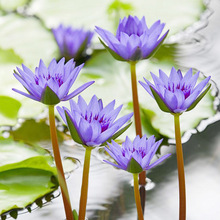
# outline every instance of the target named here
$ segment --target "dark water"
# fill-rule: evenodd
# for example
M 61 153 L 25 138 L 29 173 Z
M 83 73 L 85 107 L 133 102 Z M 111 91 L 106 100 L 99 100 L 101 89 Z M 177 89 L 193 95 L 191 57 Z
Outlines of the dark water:
M 206 125 L 201 124 L 197 133 L 192 135 L 189 141 L 183 145 L 184 151 L 186 178 L 187 200 L 187 220 L 216 220 L 220 219 L 220 127 L 219 115 L 212 119 L 217 121 L 202 131 Z M 134 201 L 133 190 L 131 186 L 132 175 L 123 171 L 119 171 L 108 165 L 102 163 L 103 156 L 94 149 L 91 161 L 91 166 L 87 212 L 88 219 L 93 220 L 132 220 L 136 219 L 136 209 Z M 209 5 L 209 9 L 204 15 L 203 19 L 183 33 L 174 37 L 171 40 L 178 43 L 178 54 L 176 56 L 180 66 L 188 68 L 193 67 L 201 71 L 206 75 L 211 75 L 219 88 L 220 86 L 220 0 L 212 0 Z M 152 220 L 173 220 L 178 219 L 178 188 L 176 158 L 174 153 L 166 162 L 150 171 L 147 175 L 152 181 L 151 185 L 147 187 L 145 219 Z M 48 203 L 41 209 L 36 208 L 31 214 L 27 213 L 18 215 L 18 220 L 48 220 L 56 219 L 60 220 L 64 219 L 64 214 L 61 196 L 57 198 Z M 70 175 L 67 181 L 71 197 L 72 207 L 78 208 L 81 184 L 82 164 L 78 163 L 79 167 Z M 79 161 L 83 161 L 84 153 L 84 148 L 73 146 L 72 141 L 61 146 L 61 150 L 64 156 L 74 155 Z M 171 145 L 170 147 L 163 147 L 162 151 L 175 152 L 175 147 Z

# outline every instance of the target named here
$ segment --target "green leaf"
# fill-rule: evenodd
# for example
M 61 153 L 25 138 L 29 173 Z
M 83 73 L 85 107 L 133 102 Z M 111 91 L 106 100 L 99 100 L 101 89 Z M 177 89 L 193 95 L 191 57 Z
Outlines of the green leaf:
M 127 170 L 128 172 L 133 173 L 139 173 L 143 171 L 143 170 L 139 163 L 132 157 L 128 165 Z
M 12 210 L 9 214 L 12 218 L 17 219 L 18 213 L 18 211 L 16 210 Z
M 1 215 L 1 220 L 5 220 L 7 217 L 7 215 Z
M 52 157 L 50 156 L 35 156 L 37 157 L 32 157 L 27 159 L 20 162 L 10 164 L 6 164 L 6 165 L 0 167 L 0 172 L 2 172 L 13 169 L 26 168 L 42 169 L 43 170 L 52 172 L 55 176 L 56 172 L 56 168 L 50 166 L 53 164 Z
M 196 106 L 207 93 L 211 87 L 211 84 L 209 84 L 209 85 L 198 97 L 187 110 L 188 111 L 189 111 L 196 107 Z
M 24 6 L 30 1 L 28 0 L 1 0 L 0 3 L 0 9 L 7 11 L 10 11 L 15 10 L 19 7 Z
M 169 109 L 158 94 L 154 89 L 150 86 L 151 91 L 159 107 L 162 111 L 171 113 L 171 111 Z
M 18 57 L 18 53 L 17 55 L 14 50 L 10 49 L 4 49 L 0 48 L 0 64 L 16 64 L 14 63 L 19 64 L 23 62 L 23 61 L 19 55 Z
M 52 58 L 57 57 L 58 53 L 58 48 L 51 32 L 45 28 L 40 20 L 35 18 L 31 16 L 24 17 L 15 13 L 10 13 L 1 17 L 0 30 L 1 28 L 0 37 L 0 76 L 2 80 L 0 82 L 0 95 L 8 96 L 15 99 L 21 103 L 22 105 L 18 113 L 18 117 L 25 118 L 34 117 L 40 114 L 46 107 L 44 104 L 36 102 L 11 90 L 14 88 L 24 91 L 23 86 L 14 78 L 12 74 L 17 65 L 19 68 L 23 62 L 28 67 L 33 71 L 38 64 L 41 58 L 47 65 L 51 60 Z M 0 120 L 0 125 L 8 124 L 13 125 L 17 124 L 15 120 L 10 120 L 4 117 L 5 118 Z M 3 0 L 8 3 L 1 6 L 5 8 L 13 2 L 18 2 L 19 0 L 11 1 Z M 48 50 L 45 48 L 51 48 Z
M 6 96 L 0 96 L 0 124 L 5 125 L 13 125 L 15 124 L 17 120 L 18 112 L 21 106 L 21 103 L 18 101 L 10 97 Z
M 109 15 L 113 14 L 114 13 L 120 13 L 120 11 L 125 11 L 126 13 L 126 15 L 128 15 L 134 10 L 134 6 L 133 8 L 132 4 L 121 2 L 123 1 L 118 0 L 114 0 L 109 6 L 107 12 L 108 10 Z M 122 17 L 121 15 L 120 17 Z
M 5 139 L 1 137 L 0 138 L 0 165 L 1 167 L 5 165 L 10 164 L 17 163 L 28 159 L 31 158 L 39 156 L 45 156 L 47 157 L 51 155 L 44 149 L 40 147 L 36 146 L 30 146 L 21 142 L 16 142 L 10 139 Z
M 8 211 L 14 209 L 22 209 L 32 203 L 36 200 L 53 191 L 57 186 L 51 183 L 50 179 L 53 174 L 51 172 L 39 169 L 25 168 L 21 168 L 15 169 L 8 170 L 4 172 L 0 172 L 0 199 L 1 197 L 0 206 L 0 214 Z
M 0 31 L 1 29 L 0 36 L 0 47 L 5 50 L 9 50 L 12 49 L 23 61 L 26 66 L 35 68 L 41 58 L 46 63 L 50 62 L 52 58 L 58 55 L 58 49 L 52 33 L 52 32 L 48 30 L 43 26 L 41 21 L 33 17 L 24 17 L 18 14 L 14 13 L 10 13 L 4 16 L 1 16 Z M 48 50 L 44 48 L 51 48 Z
M 50 133 L 50 128 L 48 124 L 46 123 L 46 119 L 38 121 L 37 121 L 33 119 L 30 119 L 26 120 L 22 123 L 20 125 L 17 129 L 12 129 L 14 130 L 9 131 L 12 137 L 16 140 L 21 140 L 25 142 L 30 144 L 37 143 L 44 141 L 49 141 L 50 144 L 51 140 Z M 58 130 L 57 131 L 58 141 L 61 142 L 62 142 L 64 138 L 64 134 Z
M 78 220 L 78 215 L 76 210 L 74 208 L 73 212 L 74 220 Z
M 60 101 L 59 97 L 56 94 L 49 86 L 47 86 L 44 91 L 41 98 L 41 102 L 47 105 L 55 105 L 59 103 Z
M 55 27 L 60 23 L 76 25 L 75 21 L 77 21 L 77 26 L 82 26 L 92 30 L 95 25 L 106 29 L 114 33 L 115 33 L 115 24 L 118 24 L 119 18 L 122 18 L 128 14 L 142 18 L 144 15 L 149 26 L 159 19 L 166 23 L 166 28 L 170 30 L 170 35 L 175 34 L 185 29 L 199 20 L 201 15 L 205 10 L 206 8 L 203 0 L 185 0 L 183 4 L 180 5 L 179 1 L 167 0 L 165 4 L 163 0 L 145 1 L 147 0 L 127 1 L 115 1 L 117 4 L 112 1 L 94 0 L 93 1 L 87 0 L 74 2 L 71 0 L 66 0 L 64 5 L 62 0 L 47 0 L 49 1 L 41 0 L 32 0 L 28 12 L 38 16 L 45 23 L 47 27 Z M 109 16 L 108 10 L 115 11 L 116 16 Z M 90 11 L 95 11 L 96 13 L 91 14 Z M 98 39 L 93 39 L 97 42 Z
M 42 200 L 41 198 L 50 193 L 54 191 L 58 186 L 57 181 L 51 181 L 52 177 L 55 178 L 56 172 L 56 168 L 54 167 L 52 158 L 47 151 L 39 147 L 31 147 L 20 142 L 13 142 L 13 140 L 0 138 L 1 139 L 0 144 L 0 199 L 1 197 L 0 206 L 0 215 L 6 212 L 10 212 L 8 213 L 15 218 L 18 210 L 22 209 L 38 200 L 38 201 Z
M 84 144 L 83 143 L 79 135 L 78 134 L 77 130 L 74 125 L 74 124 L 66 111 L 65 110 L 65 115 L 68 126 L 72 139 L 76 142 L 80 144 Z

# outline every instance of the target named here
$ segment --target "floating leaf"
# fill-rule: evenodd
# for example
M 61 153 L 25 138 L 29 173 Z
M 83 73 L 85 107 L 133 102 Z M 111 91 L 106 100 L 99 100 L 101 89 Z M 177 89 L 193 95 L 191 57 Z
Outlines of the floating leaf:
M 52 174 L 51 172 L 39 169 L 25 168 L 20 168 L 18 169 L 14 169 L 3 172 L 0 172 L 0 214 L 7 212 L 12 209 L 21 209 L 32 203 L 37 199 L 44 196 L 44 195 L 53 191 L 56 187 L 50 180 Z
M 12 88 L 16 88 L 21 90 L 25 90 L 14 77 L 13 74 L 13 70 L 18 66 L 20 67 L 22 63 L 34 71 L 35 65 L 36 67 L 40 59 L 44 60 L 45 63 L 49 63 L 51 59 L 58 56 L 58 49 L 55 41 L 51 31 L 47 30 L 38 19 L 31 17 L 24 17 L 20 15 L 12 13 L 1 17 L 0 30 L 1 28 L 0 37 L 1 41 L 0 42 L 0 54 L 2 58 L 0 58 L 0 75 L 1 79 L 0 86 L 0 95 L 6 95 L 19 100 L 22 104 L 21 108 L 19 112 L 19 117 L 33 117 L 40 114 L 45 108 L 45 105 L 38 103 L 12 91 Z
M 23 62 L 23 61 L 20 56 L 16 54 L 13 50 L 14 49 L 4 49 L 0 48 L 0 64 L 16 64 L 14 63 L 18 64 Z
M 18 117 L 28 117 L 35 116 L 41 113 L 42 111 L 45 107 L 42 103 L 38 103 L 12 91 L 12 88 L 16 88 L 24 91 L 24 88 L 20 84 L 15 78 L 13 75 L 14 70 L 16 66 L 20 66 L 23 61 L 23 59 L 16 54 L 13 49 L 4 49 L 0 48 L 0 75 L 1 79 L 5 79 L 0 81 L 0 95 L 6 97 L 3 99 L 8 102 L 4 105 L 0 105 L 0 112 L 2 107 L 3 108 L 5 112 L 9 112 L 13 111 L 16 116 L 16 117 L 12 119 L 0 114 L 0 125 L 15 125 Z M 19 110 L 18 112 L 18 106 L 20 105 Z M 8 96 L 7 101 L 6 99 Z M 32 108 L 29 107 L 32 106 Z M 7 103 L 10 102 L 12 103 Z M 21 105 L 22 102 L 22 107 Z
M 33 119 L 28 119 L 30 120 L 25 120 L 17 129 L 10 131 L 10 133 L 15 140 L 21 140 L 25 142 L 30 144 L 37 143 L 44 141 L 49 141 L 51 140 L 50 135 L 50 129 L 48 124 L 47 124 L 45 120 L 37 121 Z M 58 139 L 61 143 L 62 142 L 64 138 L 62 133 L 61 132 L 57 130 Z
M 0 125 L 14 125 L 17 121 L 18 112 L 21 106 L 21 103 L 18 101 L 10 97 L 6 96 L 0 96 Z
M 3 213 L 8 212 L 12 217 L 16 218 L 17 209 L 18 210 L 22 209 L 31 204 L 42 197 L 54 191 L 58 186 L 57 181 L 51 181 L 51 178 L 56 175 L 56 168 L 54 167 L 52 158 L 47 151 L 39 147 L 31 147 L 27 145 L 9 140 L 5 140 L 1 137 L 0 148 L 0 211 L 0 215 Z
M 57 47 L 55 41 L 51 32 L 42 26 L 42 25 L 38 19 L 30 17 L 26 18 L 16 14 L 9 14 L 5 16 L 1 16 L 1 20 L 0 27 L 1 30 L 0 35 L 0 47 L 5 50 L 13 49 L 14 52 L 19 55 L 19 56 L 25 63 L 25 65 L 35 67 L 38 63 L 40 59 L 43 59 L 46 63 L 50 62 L 52 58 L 58 54 Z
M 1 137 L 0 138 L 0 165 L 1 167 L 8 164 L 17 163 L 30 158 L 40 156 L 49 156 L 49 152 L 44 149 L 36 146 L 30 146 L 25 144 L 21 142 L 15 142 L 10 139 L 5 139 Z
M 29 13 L 36 15 L 42 19 L 49 28 L 56 26 L 60 23 L 71 24 L 74 26 L 82 26 L 93 29 L 95 25 L 105 28 L 112 31 L 115 31 L 115 23 L 118 23 L 118 17 L 117 13 L 114 20 L 107 12 L 113 8 L 118 7 L 120 15 L 124 16 L 126 13 L 121 13 L 122 10 L 129 11 L 129 14 L 138 16 L 140 17 L 145 16 L 148 24 L 150 25 L 157 20 L 161 19 L 171 31 L 170 34 L 176 33 L 191 25 L 200 18 L 201 14 L 205 9 L 204 0 L 185 0 L 183 5 L 174 0 L 166 0 L 166 3 L 162 0 L 149 1 L 145 0 L 135 0 L 137 1 L 128 0 L 123 4 L 118 1 L 113 5 L 112 1 L 94 0 L 93 1 L 87 0 L 74 2 L 71 0 L 66 0 L 64 5 L 62 0 L 55 1 L 51 0 L 46 1 L 42 0 L 32 0 L 29 10 Z M 95 11 L 97 13 L 91 13 L 91 11 Z
M 0 9 L 7 11 L 11 11 L 15 10 L 19 7 L 24 6 L 30 1 L 28 0 L 0 0 Z

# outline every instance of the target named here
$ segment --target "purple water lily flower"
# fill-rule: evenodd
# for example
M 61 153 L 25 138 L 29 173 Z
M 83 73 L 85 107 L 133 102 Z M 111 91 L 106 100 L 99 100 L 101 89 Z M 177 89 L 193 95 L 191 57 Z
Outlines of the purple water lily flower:
M 63 58 L 57 63 L 55 59 L 52 60 L 47 68 L 42 60 L 40 60 L 38 68 L 37 66 L 34 73 L 28 68 L 23 64 L 21 69 L 17 67 L 17 72 L 14 73 L 15 78 L 24 86 L 28 93 L 25 93 L 19 90 L 13 88 L 14 91 L 34 100 L 41 102 L 48 105 L 54 105 L 62 101 L 66 101 L 72 98 L 80 93 L 84 90 L 89 86 L 94 83 L 94 81 L 88 82 L 84 84 L 71 93 L 69 91 L 76 79 L 79 73 L 83 66 L 83 64 L 79 66 L 75 67 L 75 63 L 74 63 L 73 59 L 69 60 L 65 65 L 65 58 Z
M 127 129 L 129 125 L 126 126 L 121 129 L 122 126 L 132 117 L 133 113 L 131 113 L 122 117 L 117 120 L 116 119 L 120 111 L 121 111 L 122 105 L 114 109 L 115 104 L 115 100 L 111 102 L 106 106 L 104 107 L 101 99 L 99 99 L 94 95 L 88 105 L 85 101 L 80 95 L 78 98 L 78 103 L 70 99 L 70 110 L 65 107 L 61 108 L 62 107 L 57 107 L 57 109 L 62 118 L 69 128 L 73 140 L 77 142 L 86 146 L 93 147 L 101 145 L 111 138 L 116 138 Z
M 136 136 L 133 142 L 132 142 L 127 136 L 125 141 L 121 146 L 114 141 L 112 141 L 111 145 L 109 142 L 108 144 L 109 148 L 105 146 L 105 150 L 109 153 L 109 155 L 118 163 L 116 164 L 109 161 L 103 161 L 110 164 L 116 167 L 127 171 L 133 173 L 139 173 L 143 171 L 144 170 L 148 170 L 154 167 L 171 155 L 172 154 L 168 154 L 163 156 L 159 159 L 151 164 L 150 164 L 152 159 L 156 152 L 162 141 L 162 139 L 156 142 L 155 138 L 154 136 L 150 136 L 148 140 L 145 134 L 141 139 L 138 134 L 138 136 Z
M 65 26 L 61 24 L 57 28 L 53 28 L 52 31 L 60 50 L 62 56 L 63 56 L 69 59 L 70 58 L 77 58 L 87 49 L 91 42 L 94 33 L 90 31 L 87 31 L 82 28 L 73 28 L 70 26 Z
M 192 110 L 204 96 L 207 93 L 211 86 L 211 84 L 207 85 L 210 79 L 210 76 L 206 78 L 197 85 L 196 85 L 199 75 L 198 71 L 194 76 L 191 69 L 183 76 L 181 70 L 175 71 L 177 70 L 173 67 L 171 70 L 169 78 L 162 70 L 159 70 L 159 77 L 158 77 L 152 73 L 151 74 L 155 85 L 154 85 L 144 78 L 146 83 L 139 81 L 140 83 L 145 89 L 157 102 L 162 111 L 173 113 L 183 113 L 181 112 Z M 205 91 L 202 90 L 206 87 Z
M 140 20 L 135 16 L 129 16 L 119 21 L 118 29 L 115 36 L 110 32 L 99 27 L 96 27 L 95 31 L 100 35 L 104 42 L 100 40 L 106 48 L 113 56 L 115 58 L 122 61 L 137 61 L 143 59 L 149 58 L 156 50 L 163 41 L 167 35 L 168 31 L 160 37 L 161 34 L 165 25 L 165 24 L 160 22 L 160 20 L 156 21 L 150 28 L 148 28 L 145 21 L 145 16 Z M 104 41 L 106 44 L 105 46 Z

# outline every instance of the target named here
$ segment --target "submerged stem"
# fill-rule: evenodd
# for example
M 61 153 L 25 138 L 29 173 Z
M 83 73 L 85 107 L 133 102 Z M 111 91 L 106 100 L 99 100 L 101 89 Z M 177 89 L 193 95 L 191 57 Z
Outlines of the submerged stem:
M 179 220 L 185 220 L 186 218 L 186 198 L 185 185 L 185 181 L 184 164 L 183 153 L 182 149 L 181 136 L 180 129 L 179 114 L 174 114 L 175 131 L 176 145 L 177 162 L 178 170 L 179 188 Z
M 94 148 L 90 147 L 86 147 L 85 149 L 86 149 L 84 161 L 83 175 L 82 180 L 81 195 L 80 199 L 79 216 L 79 220 L 85 220 L 86 208 L 87 200 L 88 188 L 89 170 L 90 166 L 91 150 Z
M 139 175 L 135 173 L 134 175 L 133 173 L 134 185 L 134 192 L 136 205 L 137 209 L 138 217 L 139 220 L 144 220 L 142 209 L 141 204 L 139 189 L 138 176 Z
M 67 186 L 65 179 L 63 168 L 62 164 L 61 159 L 59 148 L 57 135 L 55 123 L 54 107 L 53 105 L 49 105 L 49 115 L 50 131 L 52 144 L 54 156 L 54 158 L 57 170 L 58 179 L 60 187 L 63 200 L 66 217 L 67 220 L 74 220 L 74 218 L 72 212 L 69 196 Z
M 142 136 L 142 130 L 141 121 L 139 104 L 138 95 L 137 83 L 136 74 L 136 62 L 130 62 L 131 77 L 132 91 L 133 105 L 134 115 L 135 127 L 136 131 L 136 135 L 139 135 L 141 138 Z M 146 171 L 142 171 L 139 175 L 139 184 L 143 186 L 147 185 L 146 184 Z M 145 190 L 141 190 L 140 194 L 141 196 L 141 203 L 143 212 L 144 212 L 145 202 Z

